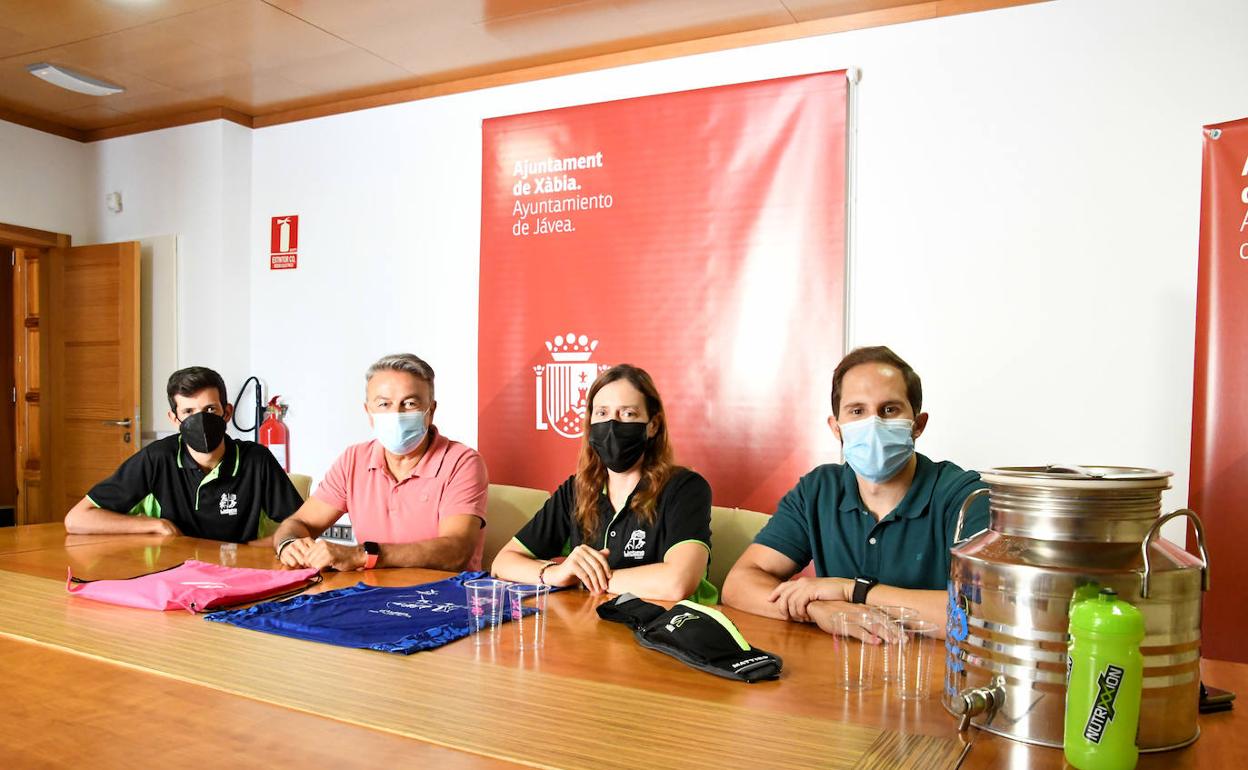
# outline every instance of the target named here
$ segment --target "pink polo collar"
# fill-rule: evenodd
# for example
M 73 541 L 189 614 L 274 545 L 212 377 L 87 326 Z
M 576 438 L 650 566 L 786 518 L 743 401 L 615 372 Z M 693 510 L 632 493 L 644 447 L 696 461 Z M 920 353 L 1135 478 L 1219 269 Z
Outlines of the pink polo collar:
M 431 440 L 430 444 L 409 477 L 420 477 L 435 476 L 439 474 L 450 444 L 449 440 L 442 436 L 435 426 L 431 426 L 429 433 Z M 375 438 L 371 443 L 367 469 L 370 471 L 382 469 L 389 473 L 389 468 L 385 460 L 385 450 Z

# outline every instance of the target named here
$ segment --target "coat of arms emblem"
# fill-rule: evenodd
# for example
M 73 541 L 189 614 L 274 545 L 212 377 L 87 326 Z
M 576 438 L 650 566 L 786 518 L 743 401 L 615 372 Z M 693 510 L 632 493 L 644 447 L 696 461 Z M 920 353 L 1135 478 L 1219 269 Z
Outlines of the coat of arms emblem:
M 588 390 L 600 372 L 608 369 L 609 365 L 590 362 L 599 340 L 590 340 L 587 335 L 568 333 L 546 341 L 545 345 L 551 356 L 553 362 L 535 366 L 536 430 L 553 429 L 558 435 L 573 439 L 581 437 L 587 406 Z

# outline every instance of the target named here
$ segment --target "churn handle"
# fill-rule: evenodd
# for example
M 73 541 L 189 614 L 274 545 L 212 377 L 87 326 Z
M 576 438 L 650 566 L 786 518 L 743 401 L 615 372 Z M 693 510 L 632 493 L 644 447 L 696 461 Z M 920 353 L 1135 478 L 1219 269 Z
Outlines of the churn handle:
M 953 541 L 955 545 L 962 540 L 961 536 L 966 512 L 975 498 L 982 494 L 986 494 L 990 491 L 986 486 L 972 491 L 964 500 L 959 510 Z
M 1141 545 L 1141 551 L 1143 559 L 1143 568 L 1140 594 L 1142 598 L 1149 598 L 1151 570 L 1148 548 L 1152 541 L 1166 522 L 1178 516 L 1186 516 L 1191 520 L 1196 532 L 1198 549 L 1201 559 L 1202 591 L 1208 591 L 1210 584 L 1207 554 L 1203 529 L 1203 524 L 1195 512 L 1189 509 L 1178 509 L 1157 519 L 1147 533 Z

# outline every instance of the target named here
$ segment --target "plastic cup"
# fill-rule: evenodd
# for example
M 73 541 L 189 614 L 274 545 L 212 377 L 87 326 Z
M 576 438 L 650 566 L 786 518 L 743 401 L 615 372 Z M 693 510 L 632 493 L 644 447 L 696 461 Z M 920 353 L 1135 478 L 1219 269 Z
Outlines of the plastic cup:
M 933 622 L 917 619 L 900 620 L 900 650 L 897 657 L 898 667 L 897 685 L 900 696 L 904 699 L 923 699 L 928 697 L 930 690 L 929 683 L 932 667 L 939 658 L 942 646 L 937 636 L 937 627 Z
M 903 648 L 901 642 L 903 634 L 903 625 L 905 621 L 917 620 L 920 616 L 916 610 L 901 606 L 879 606 L 877 610 L 888 624 L 887 633 L 881 637 L 884 641 L 884 646 L 881 652 L 881 677 L 883 681 L 891 683 L 898 681 L 899 657 Z
M 502 619 L 505 582 L 486 578 L 468 581 L 464 584 L 469 612 L 469 629 L 477 645 L 492 644 L 497 641 L 497 628 Z
M 879 616 L 866 612 L 839 612 L 832 615 L 833 659 L 834 683 L 841 689 L 852 692 L 868 689 L 873 685 L 873 669 L 880 645 L 865 643 L 858 638 L 880 622 Z
M 517 584 L 508 586 L 506 590 L 511 621 L 517 648 L 521 650 L 533 650 L 544 646 L 547 602 L 550 590 L 550 586 L 535 584 Z

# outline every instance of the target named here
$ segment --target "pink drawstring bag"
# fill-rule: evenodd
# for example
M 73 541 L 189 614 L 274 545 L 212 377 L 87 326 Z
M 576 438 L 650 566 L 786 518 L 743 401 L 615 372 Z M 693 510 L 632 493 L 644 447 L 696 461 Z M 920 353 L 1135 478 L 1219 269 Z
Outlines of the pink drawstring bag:
M 136 608 L 158 610 L 185 609 L 193 613 L 229 606 L 235 606 L 283 594 L 298 593 L 321 581 L 318 569 L 276 570 L 230 567 L 188 559 L 175 567 L 127 579 L 113 580 L 81 580 L 69 574 L 67 584 L 69 593 L 97 601 Z

